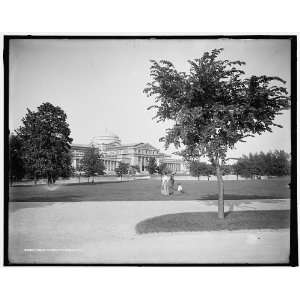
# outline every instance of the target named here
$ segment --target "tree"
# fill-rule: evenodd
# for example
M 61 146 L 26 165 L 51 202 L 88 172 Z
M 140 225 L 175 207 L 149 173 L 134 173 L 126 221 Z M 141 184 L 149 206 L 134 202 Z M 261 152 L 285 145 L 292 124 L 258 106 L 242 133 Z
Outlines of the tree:
M 153 173 L 157 172 L 157 168 L 158 168 L 156 161 L 157 160 L 153 157 L 150 157 L 148 164 L 147 169 L 150 175 L 155 174 Z
M 290 174 L 290 155 L 282 150 L 275 150 L 273 156 L 274 154 L 274 165 L 273 163 L 274 171 L 275 171 L 274 174 L 276 176 L 285 176 Z
M 238 181 L 239 178 L 239 175 L 242 175 L 243 169 L 244 171 L 245 165 L 243 163 L 242 159 L 238 159 L 238 161 L 234 164 L 232 165 L 233 171 L 236 175 Z
M 93 145 L 86 150 L 88 151 L 85 151 L 83 159 L 81 161 L 81 169 L 86 173 L 84 174 L 88 177 L 88 181 L 89 181 L 89 177 L 93 176 L 93 178 L 92 182 L 94 182 L 94 176 L 97 175 L 103 175 L 104 173 L 105 167 L 98 148 Z
M 120 162 L 118 167 L 115 170 L 116 173 L 118 177 L 121 177 L 121 181 L 123 176 L 123 175 L 128 174 L 129 164 L 121 162 Z
M 234 171 L 237 175 L 238 180 L 238 174 L 246 178 L 253 178 L 256 176 L 264 176 L 262 175 L 271 176 L 285 176 L 290 174 L 290 155 L 282 150 L 275 150 L 274 152 L 270 151 L 266 154 L 262 152 L 253 154 L 250 152 L 249 156 L 244 155 L 233 165 Z
M 200 176 L 207 176 L 208 180 L 208 182 L 210 177 L 213 173 L 213 169 L 211 165 L 204 162 L 196 161 L 192 161 L 190 164 L 190 172 L 192 176 L 197 177 L 198 177 L 198 181 Z
M 23 125 L 16 131 L 22 141 L 22 151 L 26 169 L 32 174 L 36 183 L 37 177 L 46 177 L 48 180 L 48 184 L 55 183 L 56 179 L 60 176 L 68 174 L 71 170 L 71 162 L 70 151 L 72 139 L 70 136 L 70 131 L 65 112 L 59 106 L 53 106 L 51 103 L 47 102 L 39 106 L 36 112 L 27 109 L 27 115 L 22 119 Z
M 284 84 L 283 80 L 277 77 L 260 76 L 244 77 L 244 71 L 238 68 L 245 62 L 237 61 L 221 60 L 217 58 L 224 49 L 215 49 L 210 52 L 205 52 L 201 58 L 188 61 L 190 66 L 189 73 L 177 71 L 171 62 L 164 60 L 158 61 L 151 60 L 150 75 L 153 81 L 148 83 L 144 91 L 149 97 L 155 96 L 155 104 L 147 109 L 156 109 L 156 116 L 157 122 L 169 120 L 174 122 L 173 126 L 167 130 L 165 137 L 160 140 L 165 142 L 166 149 L 172 143 L 176 148 L 185 147 L 179 152 L 187 161 L 196 157 L 207 156 L 215 168 L 218 181 L 218 191 L 219 195 L 218 208 L 218 218 L 224 218 L 224 209 L 222 169 L 225 163 L 227 151 L 234 148 L 236 142 L 242 142 L 244 138 L 272 130 L 272 126 L 283 127 L 274 123 L 274 118 L 281 110 L 290 107 L 290 102 L 286 88 L 274 85 L 270 86 L 270 82 L 277 81 Z
M 24 162 L 22 158 L 22 140 L 20 139 L 18 135 L 11 134 L 9 138 L 9 176 L 11 184 L 11 186 L 14 180 L 22 179 L 25 175 L 25 171 Z
M 171 172 L 167 166 L 167 164 L 165 163 L 160 163 L 157 169 L 157 171 L 162 177 L 162 175 L 171 173 Z
M 285 176 L 290 174 L 290 155 L 282 150 L 276 150 L 273 152 L 269 151 L 265 156 L 265 167 L 266 165 L 265 175 L 270 176 Z
M 130 170 L 133 174 L 140 173 L 140 167 L 137 165 L 132 165 L 131 167 L 130 165 L 130 169 L 129 172 Z

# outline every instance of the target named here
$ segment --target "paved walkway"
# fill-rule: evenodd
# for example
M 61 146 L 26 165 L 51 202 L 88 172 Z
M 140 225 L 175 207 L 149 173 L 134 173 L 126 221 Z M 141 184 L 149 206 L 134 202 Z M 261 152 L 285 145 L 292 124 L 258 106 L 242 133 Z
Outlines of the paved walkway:
M 65 203 L 44 203 L 40 205 L 36 203 L 10 203 L 10 217 L 9 221 L 10 235 L 9 241 L 10 259 L 15 262 L 40 263 L 281 263 L 288 262 L 289 248 L 289 230 L 257 230 L 206 232 L 161 233 L 138 235 L 135 231 L 136 224 L 144 219 L 165 214 L 184 212 L 216 211 L 217 201 L 137 201 L 123 202 L 87 202 Z M 289 209 L 289 200 L 264 200 L 259 201 L 247 200 L 236 201 L 226 201 L 225 210 L 237 211 L 242 210 L 282 210 Z

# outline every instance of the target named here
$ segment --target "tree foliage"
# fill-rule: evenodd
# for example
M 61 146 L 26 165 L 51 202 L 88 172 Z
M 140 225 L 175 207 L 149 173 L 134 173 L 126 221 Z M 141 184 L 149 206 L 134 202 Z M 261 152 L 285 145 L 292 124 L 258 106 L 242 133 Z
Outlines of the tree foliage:
M 129 168 L 129 173 L 132 174 L 140 173 L 140 167 L 137 165 L 131 165 Z
M 207 177 L 209 181 L 210 176 L 214 174 L 214 170 L 211 164 L 206 163 L 204 162 L 196 161 L 192 161 L 190 164 L 190 174 L 195 177 L 198 177 L 198 181 L 200 176 L 207 176 Z
M 166 163 L 160 163 L 157 169 L 157 171 L 160 175 L 169 174 L 171 173 L 171 170 L 168 168 Z
M 221 168 L 225 163 L 227 151 L 234 148 L 236 142 L 243 142 L 245 138 L 257 134 L 261 134 L 266 131 L 272 131 L 272 126 L 281 126 L 273 122 L 281 110 L 290 107 L 290 102 L 286 88 L 271 84 L 277 81 L 280 85 L 286 82 L 279 77 L 261 76 L 252 76 L 246 79 L 244 71 L 240 68 L 246 63 L 239 61 L 222 60 L 218 58 L 223 49 L 215 49 L 210 52 L 205 52 L 201 58 L 188 61 L 190 68 L 188 73 L 178 71 L 172 63 L 165 60 L 151 61 L 150 74 L 152 81 L 148 83 L 144 91 L 147 95 L 155 98 L 155 104 L 147 108 L 156 110 L 156 122 L 170 120 L 174 121 L 173 126 L 167 130 L 166 136 L 161 139 L 167 148 L 171 143 L 177 147 L 184 146 L 181 154 L 188 160 L 205 155 L 209 158 L 215 167 L 219 185 L 219 218 L 225 214 L 220 211 L 224 207 L 223 198 L 223 183 L 221 173 Z
M 285 176 L 290 174 L 290 155 L 282 150 L 275 150 L 274 152 L 270 151 L 267 153 L 260 152 L 260 153 L 251 154 L 251 153 L 247 156 L 245 155 L 236 162 L 233 167 L 235 174 L 239 175 L 246 178 L 252 178 L 256 176 Z
M 286 88 L 269 84 L 274 81 L 285 82 L 278 77 L 258 76 L 253 76 L 249 78 L 242 78 L 244 71 L 238 68 L 246 63 L 239 61 L 216 60 L 223 49 L 216 49 L 210 52 L 206 52 L 200 59 L 189 60 L 190 68 L 189 74 L 177 71 L 171 62 L 163 60 L 159 62 L 152 60 L 151 72 L 152 82 L 148 84 L 144 91 L 148 96 L 154 95 L 156 104 L 148 108 L 157 108 L 156 117 L 158 121 L 175 120 L 174 126 L 168 130 L 167 134 L 162 140 L 168 145 L 173 144 L 177 146 L 184 145 L 194 155 L 205 155 L 214 160 L 218 158 L 225 159 L 227 150 L 232 149 L 237 142 L 242 140 L 246 137 L 272 130 L 272 126 L 282 126 L 274 123 L 275 116 L 282 110 L 289 107 L 289 99 Z
M 25 170 L 24 163 L 22 156 L 22 141 L 18 135 L 11 134 L 9 138 L 9 178 L 10 176 L 11 184 L 14 180 L 18 180 L 23 178 L 25 174 Z
M 154 157 L 150 157 L 148 164 L 147 169 L 150 175 L 151 173 L 151 175 L 154 174 L 156 171 L 157 173 L 157 168 L 158 168 L 156 160 Z
M 67 116 L 63 110 L 57 106 L 53 106 L 51 103 L 47 102 L 39 106 L 36 111 L 27 110 L 27 115 L 22 119 L 23 125 L 16 131 L 22 142 L 22 148 L 23 158 L 27 171 L 32 174 L 35 178 L 40 177 L 44 177 L 48 178 L 48 183 L 53 183 L 60 176 L 68 176 L 71 172 L 71 156 L 70 151 L 72 139 L 70 136 L 70 131 L 69 126 L 66 120 Z
M 123 175 L 128 174 L 129 168 L 129 164 L 127 163 L 120 162 L 118 167 L 115 170 L 116 173 L 119 178 L 120 176 L 122 180 Z
M 104 173 L 105 167 L 100 153 L 98 148 L 93 145 L 90 146 L 85 152 L 82 160 L 81 161 L 81 169 L 86 173 L 84 174 L 88 177 L 93 177 L 97 175 L 103 175 Z

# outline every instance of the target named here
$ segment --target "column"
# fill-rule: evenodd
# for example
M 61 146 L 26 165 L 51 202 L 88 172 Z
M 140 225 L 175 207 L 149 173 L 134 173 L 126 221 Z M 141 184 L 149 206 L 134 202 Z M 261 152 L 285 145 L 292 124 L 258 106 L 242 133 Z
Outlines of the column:
M 141 171 L 142 173 L 142 158 L 140 155 L 139 160 L 140 173 Z
M 73 166 L 76 171 L 77 163 L 76 159 L 73 159 Z

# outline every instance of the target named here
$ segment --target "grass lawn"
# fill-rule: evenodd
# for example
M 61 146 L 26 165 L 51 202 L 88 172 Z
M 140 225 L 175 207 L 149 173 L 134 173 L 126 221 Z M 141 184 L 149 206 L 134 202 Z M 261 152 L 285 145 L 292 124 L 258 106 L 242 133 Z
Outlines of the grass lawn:
M 50 188 L 46 185 L 26 186 L 13 187 L 9 188 L 9 200 L 21 202 L 57 202 L 80 201 L 133 201 L 168 200 L 213 200 L 217 199 L 217 182 L 211 181 L 186 181 L 180 180 L 186 193 L 178 195 L 164 196 L 160 194 L 160 181 L 155 179 L 149 180 L 141 180 L 126 182 L 119 182 L 107 183 L 103 182 L 95 184 L 57 185 Z M 288 185 L 290 178 L 275 178 L 277 179 L 264 180 L 224 181 L 225 200 L 246 199 L 267 199 L 290 198 L 290 191 Z
M 226 215 L 224 220 L 219 220 L 216 212 L 192 212 L 172 214 L 164 215 L 144 220 L 136 225 L 136 232 L 140 234 L 148 233 L 171 232 L 198 231 L 238 230 L 249 229 L 274 229 L 289 228 L 290 224 L 289 216 L 290 214 L 289 210 L 269 210 L 267 211 L 242 211 L 230 212 Z

